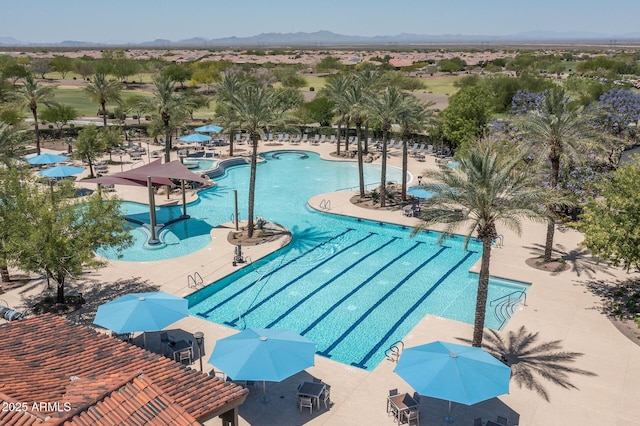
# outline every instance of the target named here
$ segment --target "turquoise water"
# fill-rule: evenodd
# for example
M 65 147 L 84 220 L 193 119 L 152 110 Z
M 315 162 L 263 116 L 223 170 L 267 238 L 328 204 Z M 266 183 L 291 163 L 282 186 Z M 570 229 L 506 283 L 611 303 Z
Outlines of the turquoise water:
M 324 161 L 315 153 L 275 151 L 265 154 L 267 161 L 260 163 L 257 168 L 255 215 L 282 224 L 294 232 L 303 235 L 313 232 L 314 224 L 308 215 L 307 200 L 317 194 L 347 189 L 355 189 L 359 183 L 357 163 Z M 215 178 L 217 186 L 199 193 L 199 199 L 186 207 L 191 219 L 174 223 L 163 229 L 158 235 L 164 243 L 153 247 L 145 247 L 147 232 L 144 228 L 132 225 L 134 244 L 122 252 L 121 257 L 113 250 L 101 250 L 97 253 L 107 258 L 133 262 L 171 259 L 190 254 L 202 249 L 211 242 L 210 232 L 213 227 L 232 220 L 234 209 L 233 191 L 237 189 L 241 220 L 246 220 L 248 191 L 249 165 L 241 165 L 227 169 L 224 175 Z M 122 210 L 127 217 L 149 223 L 149 207 L 144 204 L 125 202 Z M 182 215 L 182 206 L 156 208 L 158 223 L 163 223 Z M 365 181 L 370 188 L 380 182 L 380 165 L 365 164 Z M 400 181 L 401 170 L 389 166 L 387 172 L 388 180 Z
M 257 167 L 256 215 L 282 224 L 292 231 L 292 241 L 288 246 L 224 278 L 189 296 L 190 314 L 237 329 L 271 327 L 293 329 L 315 342 L 320 355 L 370 371 L 384 359 L 384 353 L 393 343 L 403 339 L 424 316 L 429 314 L 473 324 L 478 276 L 467 271 L 481 256 L 481 244 L 473 239 L 465 252 L 462 237 L 449 238 L 443 245 L 436 245 L 437 232 L 423 232 L 412 238 L 409 228 L 337 216 L 316 211 L 307 207 L 307 200 L 316 194 L 357 187 L 357 167 L 356 163 L 323 161 L 314 153 L 273 152 L 265 154 L 266 160 Z M 167 243 L 159 248 L 147 249 L 143 247 L 146 232 L 135 226 L 136 245 L 124 253 L 124 260 L 133 261 L 167 259 L 191 253 L 210 243 L 209 232 L 214 225 L 230 221 L 233 213 L 233 190 L 238 189 L 242 218 L 246 217 L 248 166 L 228 168 L 224 175 L 215 179 L 219 186 L 200 193 L 200 199 L 187 207 L 192 219 L 171 224 L 159 236 Z M 489 301 L 526 288 L 526 284 L 492 278 L 489 290 Z M 143 221 L 148 220 L 148 207 L 127 202 L 124 207 L 128 216 Z M 365 181 L 372 187 L 379 182 L 380 166 L 367 164 Z M 181 207 L 158 208 L 159 223 L 181 215 Z M 499 328 L 503 323 L 488 306 L 486 320 L 487 327 Z M 400 169 L 389 168 L 388 180 L 401 181 Z M 104 252 L 109 257 L 116 253 Z
M 450 238 L 441 245 L 436 244 L 437 232 L 423 232 L 411 239 L 407 228 L 382 223 L 332 216 L 317 212 L 307 212 L 308 218 L 316 224 L 312 233 L 295 237 L 290 245 L 276 253 L 214 283 L 188 297 L 192 315 L 241 330 L 247 328 L 280 328 L 293 329 L 316 343 L 318 354 L 346 364 L 369 370 L 378 365 L 385 358 L 385 352 L 393 343 L 403 339 L 425 315 L 430 314 L 473 324 L 478 276 L 467 271 L 481 256 L 481 243 L 471 240 L 467 250 L 463 250 L 463 237 Z M 488 297 L 490 301 L 527 288 L 527 284 L 492 278 Z M 491 307 L 487 309 L 486 327 L 497 329 L 502 325 Z

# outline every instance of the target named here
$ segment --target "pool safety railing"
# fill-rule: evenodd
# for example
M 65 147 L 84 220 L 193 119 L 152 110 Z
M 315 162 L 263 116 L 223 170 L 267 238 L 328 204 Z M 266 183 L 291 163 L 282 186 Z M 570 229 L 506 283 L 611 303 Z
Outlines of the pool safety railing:
M 329 210 L 331 209 L 331 201 L 328 199 L 324 199 L 320 202 L 319 207 L 320 209 Z
M 522 305 L 526 306 L 526 290 L 518 290 L 490 301 L 489 306 L 494 306 L 494 314 L 500 323 L 497 329 L 501 329 L 507 321 L 513 314 L 517 306 L 519 306 L 521 301 L 523 301 Z
M 203 279 L 200 274 L 196 271 L 193 275 L 188 275 L 187 279 L 189 288 L 198 288 L 198 286 L 202 286 L 203 284 Z
M 394 343 L 385 351 L 385 355 L 386 359 L 395 363 L 397 363 L 401 354 L 404 349 L 404 342 L 400 340 Z

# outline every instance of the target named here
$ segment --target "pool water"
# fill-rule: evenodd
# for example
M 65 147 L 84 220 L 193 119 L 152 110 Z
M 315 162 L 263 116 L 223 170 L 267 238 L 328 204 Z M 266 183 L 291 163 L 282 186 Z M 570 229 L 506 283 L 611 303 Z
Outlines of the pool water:
M 317 194 L 345 189 L 356 190 L 358 183 L 357 163 L 322 161 L 316 153 L 275 152 L 265 154 L 266 161 L 257 168 L 256 215 L 281 224 L 293 231 L 291 244 L 265 258 L 253 263 L 189 296 L 190 314 L 238 329 L 271 327 L 293 329 L 317 343 L 317 354 L 370 371 L 383 360 L 385 352 L 393 343 L 403 339 L 418 322 L 428 314 L 473 324 L 478 276 L 467 271 L 481 256 L 481 244 L 473 239 L 465 252 L 462 237 L 449 238 L 443 245 L 436 245 L 437 232 L 423 232 L 412 238 L 409 228 L 318 212 L 308 207 L 307 200 Z M 192 253 L 210 243 L 210 230 L 218 224 L 230 221 L 233 213 L 233 190 L 238 189 L 239 200 L 246 200 L 249 166 L 227 168 L 223 176 L 216 178 L 217 187 L 201 192 L 199 200 L 187 207 L 192 219 L 174 223 L 159 234 L 165 243 L 159 247 L 144 249 L 145 231 L 135 226 L 136 244 L 123 253 L 123 260 L 134 261 L 167 259 Z M 489 290 L 489 301 L 526 289 L 527 284 L 492 278 Z M 148 206 L 126 202 L 124 208 L 128 216 L 140 220 L 148 220 Z M 368 187 L 378 186 L 380 166 L 365 164 L 365 181 Z M 181 207 L 158 208 L 158 222 L 164 222 L 181 215 Z M 502 319 L 488 305 L 485 325 L 493 329 L 503 326 Z M 400 169 L 388 168 L 388 180 L 401 181 Z M 115 259 L 116 253 L 107 251 L 99 253 Z M 240 218 L 246 218 L 246 203 L 243 210 Z
M 247 328 L 280 328 L 293 329 L 316 343 L 317 354 L 370 371 L 384 359 L 386 350 L 394 343 L 403 339 L 424 316 L 430 314 L 473 324 L 478 276 L 467 271 L 481 256 L 481 242 L 471 241 L 467 250 L 463 249 L 463 237 L 450 238 L 442 245 L 436 244 L 437 232 L 424 232 L 411 239 L 408 229 L 393 225 L 308 212 L 315 225 L 314 234 L 306 236 L 295 236 L 289 246 L 270 256 L 218 281 L 188 297 L 192 315 L 241 330 Z M 491 279 L 488 300 L 492 301 L 514 292 L 526 289 L 527 284 Z M 491 307 L 487 309 L 486 326 L 495 329 L 503 325 Z

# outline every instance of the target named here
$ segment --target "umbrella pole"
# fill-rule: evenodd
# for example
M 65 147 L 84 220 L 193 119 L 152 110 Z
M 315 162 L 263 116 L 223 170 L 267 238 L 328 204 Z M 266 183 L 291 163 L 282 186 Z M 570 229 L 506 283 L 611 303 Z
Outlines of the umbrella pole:
M 260 403 L 267 403 L 269 402 L 269 398 L 266 395 L 266 381 L 263 380 L 263 396 L 260 400 Z
M 146 350 L 146 332 L 143 332 L 143 346 Z
M 447 423 L 452 423 L 454 422 L 454 418 L 451 415 L 451 409 L 452 403 L 453 402 L 449 401 L 448 406 L 448 415 L 444 417 L 444 421 Z

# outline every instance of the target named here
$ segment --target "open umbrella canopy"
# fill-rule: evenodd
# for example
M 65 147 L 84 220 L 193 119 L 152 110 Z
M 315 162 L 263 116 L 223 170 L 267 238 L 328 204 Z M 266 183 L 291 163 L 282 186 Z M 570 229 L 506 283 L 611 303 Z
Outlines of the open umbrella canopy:
M 80 167 L 61 165 L 63 166 L 57 166 L 42 170 L 38 172 L 38 175 L 45 177 L 54 178 L 62 178 L 80 174 L 86 169 Z
M 194 133 L 189 135 L 183 136 L 179 138 L 180 141 L 193 143 L 194 142 L 207 142 L 211 140 L 211 136 L 203 135 L 198 133 Z
M 214 365 L 235 380 L 257 380 L 278 382 L 308 367 L 313 366 L 316 347 L 315 343 L 290 330 L 274 329 L 248 329 L 239 333 L 217 341 L 212 354 L 208 362 Z
M 480 348 L 444 342 L 437 341 L 428 344 L 410 348 L 404 350 L 394 371 L 408 383 L 421 395 L 471 405 L 509 392 L 509 384 L 511 373 L 510 368 Z
M 143 331 L 151 331 L 160 330 L 184 317 L 188 316 L 188 300 L 163 292 L 151 292 L 149 293 L 134 293 L 125 295 L 99 306 L 93 323 L 118 333 L 129 333 Z
M 35 165 L 39 165 L 54 164 L 60 162 L 68 161 L 68 157 L 62 155 L 58 155 L 47 153 L 31 157 L 26 160 L 29 164 Z
M 211 133 L 218 133 L 222 131 L 223 129 L 224 128 L 216 125 L 205 125 L 196 128 L 194 129 L 198 132 Z

